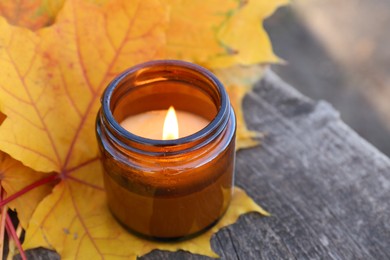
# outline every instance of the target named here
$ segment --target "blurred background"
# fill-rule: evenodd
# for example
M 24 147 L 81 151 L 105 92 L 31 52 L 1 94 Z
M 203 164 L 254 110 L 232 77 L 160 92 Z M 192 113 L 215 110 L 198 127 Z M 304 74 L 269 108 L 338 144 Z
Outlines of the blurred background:
M 329 102 L 339 111 L 343 120 L 363 137 L 373 144 L 381 151 L 390 156 L 390 0 L 296 0 L 289 6 L 280 8 L 273 16 L 266 20 L 265 25 L 273 43 L 275 54 L 287 61 L 287 65 L 275 65 L 271 68 L 282 78 L 304 94 L 316 100 L 323 99 Z

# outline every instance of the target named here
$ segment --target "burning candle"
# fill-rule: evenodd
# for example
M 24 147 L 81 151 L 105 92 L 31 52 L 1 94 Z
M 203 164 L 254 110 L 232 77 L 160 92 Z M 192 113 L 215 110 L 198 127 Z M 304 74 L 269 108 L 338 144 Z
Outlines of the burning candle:
M 208 71 L 196 65 L 180 61 L 155 61 L 139 65 L 126 71 L 111 82 L 102 96 L 102 107 L 97 118 L 96 131 L 105 171 L 104 180 L 109 208 L 117 220 L 128 230 L 147 237 L 162 239 L 176 239 L 190 236 L 203 231 L 217 222 L 227 209 L 231 197 L 234 177 L 235 143 L 236 120 L 227 95 L 221 83 Z
M 172 105 L 168 110 L 159 110 L 149 111 L 128 117 L 121 122 L 121 126 L 131 133 L 147 138 L 152 139 L 170 140 L 188 136 L 206 127 L 209 122 L 208 120 L 200 116 L 184 111 L 176 111 Z

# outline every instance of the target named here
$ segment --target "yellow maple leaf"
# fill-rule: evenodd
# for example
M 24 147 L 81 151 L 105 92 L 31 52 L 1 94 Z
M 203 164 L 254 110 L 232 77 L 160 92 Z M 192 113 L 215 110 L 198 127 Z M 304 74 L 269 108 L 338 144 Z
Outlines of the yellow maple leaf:
M 4 153 L 0 151 L 0 177 L 1 185 L 7 193 L 6 198 L 11 196 L 31 184 L 42 179 L 44 180 L 53 175 L 49 173 L 38 173 L 22 164 Z M 52 183 L 49 183 L 35 188 L 15 199 L 8 204 L 9 208 L 13 209 L 17 209 L 18 217 L 23 227 L 27 228 L 30 219 L 39 202 L 50 193 L 53 187 Z
M 13 210 L 16 210 L 20 222 L 23 228 L 27 228 L 32 215 L 37 206 L 42 199 L 50 193 L 53 187 L 52 178 L 51 179 L 52 173 L 38 173 L 22 164 L 0 150 L 0 184 L 6 192 L 6 196 L 2 199 L 8 199 L 27 187 L 28 187 L 37 181 L 41 181 L 41 185 L 32 187 L 27 193 L 24 193 L 8 203 L 8 207 Z M 4 114 L 0 112 L 0 127 L 6 117 Z
M 218 39 L 217 33 L 229 17 L 230 13 L 234 11 L 239 4 L 237 0 L 214 0 L 204 1 L 182 0 L 167 0 L 170 11 L 170 17 L 167 29 L 167 40 L 165 48 L 161 50 L 163 56 L 176 58 L 190 61 L 207 66 L 209 62 L 213 57 L 221 55 L 227 55 L 228 52 Z
M 164 31 L 167 20 L 166 9 L 157 1 L 149 1 L 127 2 L 107 4 L 104 9 L 82 1 L 68 1 L 64 7 L 58 22 L 50 28 L 35 33 L 19 28 L 11 27 L 2 18 L 0 22 L 3 49 L 0 53 L 1 71 L 1 102 L 2 110 L 7 116 L 0 129 L 0 148 L 26 165 L 38 171 L 48 172 L 55 171 L 63 175 L 74 167 L 86 163 L 98 155 L 94 131 L 94 121 L 99 106 L 100 94 L 110 80 L 117 74 L 131 65 L 155 58 L 155 54 L 165 41 Z
M 212 69 L 227 68 L 234 66 L 238 64 L 245 65 L 253 65 L 261 63 L 278 61 L 278 58 L 273 54 L 272 47 L 267 34 L 262 25 L 262 21 L 274 12 L 276 8 L 288 2 L 288 0 L 274 0 L 270 1 L 260 0 L 239 1 L 233 0 L 217 0 L 203 1 L 181 0 L 170 0 L 168 1 L 171 12 L 167 35 L 167 43 L 165 51 L 165 55 L 169 57 L 174 57 L 195 62 Z
M 199 236 L 189 240 L 173 243 L 160 243 L 142 239 L 125 231 L 114 219 L 107 208 L 104 193 L 99 183 L 93 182 L 94 176 L 89 174 L 88 182 L 96 184 L 94 188 L 87 189 L 81 184 L 70 185 L 66 182 L 62 182 L 54 188 L 52 195 L 43 200 L 36 211 L 28 229 L 25 245 L 27 249 L 42 246 L 56 249 L 63 258 L 78 259 L 95 259 L 109 257 L 113 259 L 126 257 L 135 259 L 155 249 L 171 251 L 186 250 L 194 253 L 208 255 L 214 257 L 218 256 L 211 250 L 210 242 L 211 236 L 221 228 L 234 223 L 240 215 L 249 212 L 256 212 L 266 215 L 270 215 L 255 203 L 240 189 L 236 187 L 229 209 L 221 220 L 211 229 Z M 96 168 L 101 166 L 97 163 Z M 79 174 L 85 176 L 84 172 Z
M 239 1 L 240 5 L 229 17 L 217 33 L 219 41 L 228 48 L 229 52 L 235 55 L 220 55 L 216 56 L 209 62 L 209 66 L 219 68 L 226 68 L 237 64 L 246 65 L 253 65 L 266 62 L 277 62 L 278 58 L 273 54 L 272 47 L 267 34 L 261 25 L 262 21 L 274 12 L 277 7 L 289 2 L 289 0 L 274 0 L 270 1 L 262 0 L 244 0 Z
M 56 249 L 63 257 L 132 256 L 146 252 L 153 247 L 141 240 L 136 240 L 120 227 L 109 213 L 105 204 L 105 196 L 102 184 L 102 169 L 99 161 L 94 131 L 94 123 L 101 92 L 110 80 L 121 71 L 137 63 L 159 58 L 178 58 L 200 63 L 212 69 L 234 65 L 244 59 L 239 57 L 247 52 L 232 52 L 227 40 L 223 44 L 221 39 L 228 39 L 230 29 L 225 27 L 236 14 L 242 16 L 238 10 L 244 7 L 235 1 L 225 5 L 225 1 L 211 1 L 195 10 L 193 1 L 173 1 L 161 2 L 157 0 L 117 1 L 86 1 L 68 0 L 64 5 L 54 25 L 34 32 L 21 28 L 10 26 L 4 19 L 0 18 L 0 98 L 0 108 L 7 116 L 0 128 L 0 148 L 36 171 L 47 172 L 57 172 L 61 181 L 38 206 L 27 229 L 27 247 L 45 246 Z M 228 216 L 237 216 L 247 211 L 258 210 L 245 196 L 239 195 L 230 208 Z M 176 245 L 171 250 L 182 248 L 211 255 L 212 251 L 203 250 L 209 247 L 208 239 L 195 242 L 200 246 L 188 247 L 192 242 Z M 191 22 L 197 20 L 208 9 L 199 25 L 179 30 L 184 18 Z M 239 104 L 243 96 L 249 88 L 242 87 L 232 98 L 238 97 L 234 104 Z M 254 135 L 244 127 L 238 128 L 238 136 L 249 137 Z M 262 16 L 257 13 L 248 13 L 255 16 L 261 31 L 260 23 Z M 198 30 L 208 31 L 195 41 L 190 38 L 200 34 Z M 125 246 L 130 238 L 133 244 L 134 250 Z M 239 105 L 236 110 L 244 123 Z M 235 217 L 229 218 L 224 223 L 233 223 Z M 241 44 L 233 47 L 238 49 L 246 47 Z M 271 7 L 276 8 L 280 1 L 276 1 Z M 271 52 L 268 42 L 263 46 Z M 232 83 L 231 89 L 238 87 Z M 226 65 L 222 60 L 226 58 Z M 263 62 L 266 58 L 257 61 Z

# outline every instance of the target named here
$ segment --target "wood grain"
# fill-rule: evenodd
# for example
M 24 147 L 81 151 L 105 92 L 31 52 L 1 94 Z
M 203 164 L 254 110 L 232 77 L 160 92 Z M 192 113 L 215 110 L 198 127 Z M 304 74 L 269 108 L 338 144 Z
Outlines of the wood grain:
M 252 93 L 247 96 L 244 105 L 249 128 L 267 133 L 261 147 L 240 151 L 237 156 L 236 177 L 236 185 L 245 189 L 254 200 L 272 213 L 272 217 L 262 217 L 255 213 L 246 214 L 235 224 L 219 231 L 212 239 L 212 246 L 222 259 L 390 259 L 390 160 L 358 135 L 339 119 L 339 115 L 328 103 L 321 101 L 315 102 L 305 97 L 281 80 L 270 70 Z M 155 250 L 140 259 L 208 259 L 207 257 L 196 255 L 181 251 L 173 253 Z

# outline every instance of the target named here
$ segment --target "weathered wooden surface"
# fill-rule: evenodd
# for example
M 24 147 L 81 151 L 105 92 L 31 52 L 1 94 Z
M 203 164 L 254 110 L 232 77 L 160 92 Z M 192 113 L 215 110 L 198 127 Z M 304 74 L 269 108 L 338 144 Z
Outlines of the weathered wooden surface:
M 224 259 L 390 259 L 390 160 L 371 145 L 361 138 L 339 119 L 338 113 L 327 103 L 321 101 L 315 102 L 303 96 L 268 70 L 265 77 L 246 99 L 244 106 L 250 128 L 268 133 L 261 147 L 240 151 L 237 156 L 236 177 L 236 184 L 246 190 L 253 199 L 274 215 L 270 217 L 262 217 L 254 212 L 241 217 L 237 223 L 221 230 L 214 236 L 211 242 L 214 249 Z M 174 253 L 155 250 L 140 259 L 208 259 L 208 257 L 193 255 L 183 251 Z
M 349 55 L 348 64 L 354 63 L 359 66 L 346 66 L 338 59 L 331 55 L 324 42 L 319 39 L 316 34 L 322 34 L 321 29 L 310 30 L 311 24 L 303 19 L 300 12 L 294 9 L 298 6 L 293 4 L 279 8 L 275 14 L 265 20 L 264 25 L 270 37 L 275 53 L 289 63 L 272 65 L 272 69 L 287 82 L 304 94 L 316 100 L 323 99 L 329 102 L 339 111 L 343 120 L 356 131 L 390 157 L 390 129 L 385 121 L 386 115 L 378 115 L 380 102 L 373 99 L 378 88 L 388 86 L 385 79 L 390 79 L 390 74 L 384 76 L 381 72 L 390 70 L 390 52 L 378 47 L 372 50 L 376 53 L 369 56 L 370 61 L 363 64 L 358 55 L 353 56 Z M 381 15 L 388 15 L 388 20 L 378 20 L 390 22 L 390 0 L 358 1 L 318 0 L 313 2 L 327 2 L 326 7 L 332 9 L 336 9 L 340 6 L 351 5 L 359 8 L 352 8 L 348 12 L 344 7 L 343 14 L 364 10 L 369 15 L 377 15 L 380 13 L 367 11 L 364 7 L 381 8 L 376 2 L 385 2 L 388 7 Z M 373 38 L 382 36 L 388 39 L 377 42 L 378 45 L 386 43 L 386 50 L 390 39 L 390 34 L 377 32 L 384 30 L 379 26 L 374 27 L 367 25 L 371 32 L 360 36 L 371 42 Z M 345 19 L 351 22 L 348 26 L 355 34 L 357 30 L 364 29 L 352 22 L 347 15 Z M 339 15 L 343 12 L 334 12 L 330 11 L 323 14 L 329 18 Z M 303 9 L 310 8 L 311 4 L 306 0 L 307 4 L 302 5 Z M 367 17 L 359 21 L 365 23 L 371 20 Z M 343 37 L 345 41 L 352 40 L 340 34 L 336 37 Z M 385 110 L 390 114 L 390 108 Z M 340 3 L 335 6 L 334 1 Z M 354 47 L 351 51 L 357 51 Z M 329 38 L 322 38 L 323 41 Z M 331 24 L 330 20 L 327 25 Z M 350 71 L 352 67 L 354 71 Z

